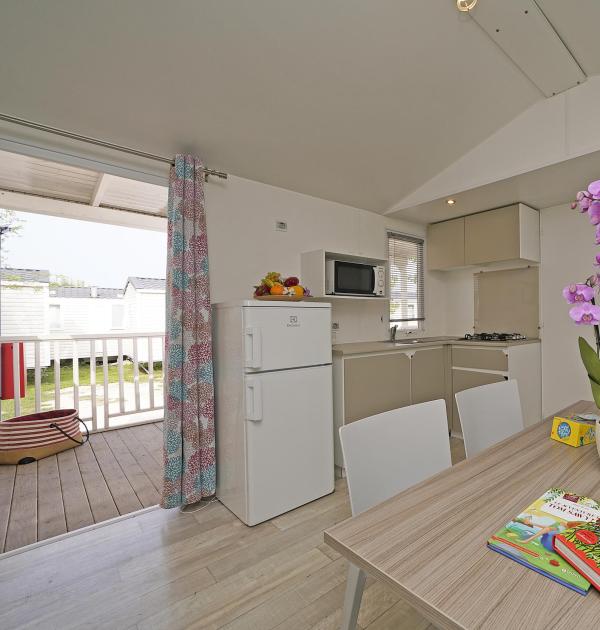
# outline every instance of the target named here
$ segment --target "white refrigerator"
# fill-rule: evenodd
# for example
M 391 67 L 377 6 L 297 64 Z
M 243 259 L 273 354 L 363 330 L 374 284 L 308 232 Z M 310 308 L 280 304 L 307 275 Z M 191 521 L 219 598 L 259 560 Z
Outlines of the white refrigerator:
M 247 525 L 255 525 L 334 491 L 331 337 L 331 308 L 329 303 L 246 300 L 213 305 L 213 359 L 215 367 L 215 410 L 217 477 L 217 498 Z

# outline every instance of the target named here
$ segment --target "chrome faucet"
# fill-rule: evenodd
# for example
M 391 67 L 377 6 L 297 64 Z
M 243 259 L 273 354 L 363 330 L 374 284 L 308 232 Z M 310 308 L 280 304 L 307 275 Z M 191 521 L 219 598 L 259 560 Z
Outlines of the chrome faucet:
M 396 334 L 398 329 L 398 325 L 395 325 L 390 328 L 390 340 L 391 342 L 395 342 L 396 340 Z

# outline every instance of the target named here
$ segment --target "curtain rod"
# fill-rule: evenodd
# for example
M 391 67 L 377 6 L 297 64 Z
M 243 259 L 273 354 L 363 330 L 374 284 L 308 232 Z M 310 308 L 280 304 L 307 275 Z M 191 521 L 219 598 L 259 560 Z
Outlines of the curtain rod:
M 6 114 L 0 113 L 0 119 L 8 122 L 72 139 L 130 154 L 140 157 L 165 163 L 174 166 L 174 161 L 172 159 L 142 151 L 86 136 L 12 116 Z M 202 169 L 206 176 L 215 176 L 224 179 L 228 179 L 228 174 L 224 172 L 209 168 L 205 167 Z

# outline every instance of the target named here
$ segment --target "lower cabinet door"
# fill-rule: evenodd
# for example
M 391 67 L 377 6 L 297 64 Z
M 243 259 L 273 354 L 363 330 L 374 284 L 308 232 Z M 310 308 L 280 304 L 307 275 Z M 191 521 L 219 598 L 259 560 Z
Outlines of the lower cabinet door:
M 446 369 L 444 348 L 425 348 L 414 353 L 412 360 L 412 376 L 411 380 L 412 394 L 412 404 L 415 404 L 445 398 L 445 377 Z
M 504 376 L 500 374 L 481 372 L 452 368 L 452 399 L 453 409 L 452 416 L 453 420 L 452 427 L 453 431 L 462 434 L 462 430 L 455 398 L 455 393 L 468 389 L 498 382 L 506 380 Z
M 409 405 L 411 401 L 410 396 L 411 368 L 409 356 L 402 353 L 378 354 L 380 355 L 344 359 L 344 403 L 345 415 L 344 420 L 346 424 L 362 418 Z

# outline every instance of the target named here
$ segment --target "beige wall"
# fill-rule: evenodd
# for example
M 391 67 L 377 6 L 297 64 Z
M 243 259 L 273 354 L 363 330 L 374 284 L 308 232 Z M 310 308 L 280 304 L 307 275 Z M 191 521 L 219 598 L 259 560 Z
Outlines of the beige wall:
M 587 326 L 576 326 L 567 315 L 569 309 L 560 292 L 567 284 L 583 281 L 594 272 L 594 255 L 600 251 L 594 243 L 594 230 L 587 219 L 566 205 L 541 210 L 542 244 L 541 287 L 541 309 L 543 342 L 542 346 L 543 412 L 549 414 L 576 400 L 583 399 L 591 400 L 590 388 L 578 352 L 577 339 L 581 334 L 593 344 L 593 330 Z
M 443 283 L 444 307 L 445 311 L 444 334 L 451 335 L 463 335 L 468 332 L 472 332 L 474 323 L 474 274 L 485 271 L 515 268 L 515 263 L 495 263 L 481 267 L 472 267 L 444 272 L 433 272 L 435 276 L 440 278 Z
M 209 254 L 211 285 L 211 298 L 215 302 L 251 297 L 252 286 L 268 271 L 278 271 L 287 275 L 300 275 L 300 252 L 318 249 L 353 253 L 382 258 L 387 257 L 386 244 L 386 227 L 417 235 L 425 235 L 425 226 L 391 219 L 374 213 L 236 177 L 231 177 L 227 182 L 211 181 L 205 189 L 209 239 Z M 387 335 L 389 313 L 386 302 L 336 300 L 331 314 L 339 326 L 335 341 L 339 343 L 351 341 L 382 339 Z M 439 335 L 444 331 L 444 309 L 439 307 L 442 282 L 431 273 L 426 279 L 426 334 Z M 275 231 L 276 220 L 287 221 L 288 232 Z

